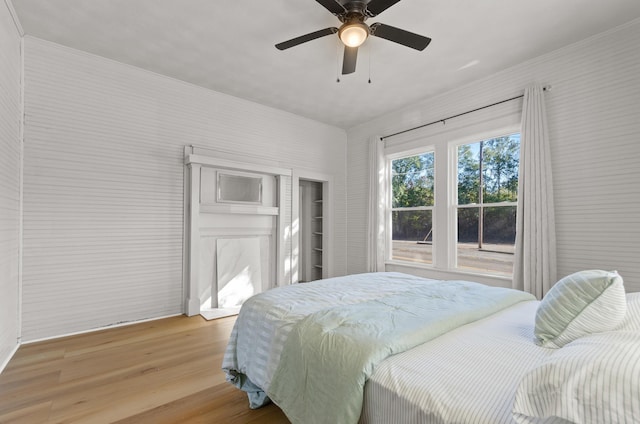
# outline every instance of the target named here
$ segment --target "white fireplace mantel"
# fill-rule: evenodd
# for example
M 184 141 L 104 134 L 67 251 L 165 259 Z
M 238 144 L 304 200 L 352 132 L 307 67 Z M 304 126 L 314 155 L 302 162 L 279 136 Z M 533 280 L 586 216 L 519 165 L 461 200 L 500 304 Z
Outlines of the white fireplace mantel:
M 284 209 L 287 202 L 291 202 L 292 198 L 287 198 L 286 193 L 291 191 L 287 185 L 291 184 L 292 170 L 263 163 L 248 156 L 244 162 L 225 158 L 223 153 L 217 157 L 215 151 L 206 154 L 194 154 L 194 148 L 188 145 L 185 149 L 185 192 L 184 265 L 183 279 L 184 293 L 184 313 L 189 316 L 199 314 L 202 303 L 198 287 L 201 269 L 201 238 L 209 235 L 206 227 L 207 215 L 212 214 L 271 216 L 276 219 L 275 244 L 275 280 L 272 284 L 290 284 L 291 272 L 286 269 L 291 262 L 291 249 L 287 249 L 287 233 Z M 276 177 L 277 205 L 273 206 L 234 204 L 201 204 L 201 177 L 203 168 L 209 168 L 251 173 Z M 291 210 L 290 204 L 286 210 Z M 231 229 L 227 229 L 231 236 Z

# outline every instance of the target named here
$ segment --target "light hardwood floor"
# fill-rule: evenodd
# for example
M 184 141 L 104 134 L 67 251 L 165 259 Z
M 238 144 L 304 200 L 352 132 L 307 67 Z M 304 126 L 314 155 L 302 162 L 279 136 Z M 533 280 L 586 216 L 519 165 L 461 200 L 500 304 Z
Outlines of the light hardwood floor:
M 207 321 L 199 316 L 192 317 L 180 316 L 21 346 L 0 376 L 0 423 L 26 423 L 30 424 L 59 423 L 111 423 L 128 424 L 153 423 L 266 424 L 290 423 L 280 409 L 272 404 L 257 410 L 249 410 L 247 396 L 227 382 L 221 368 L 223 353 L 236 317 Z

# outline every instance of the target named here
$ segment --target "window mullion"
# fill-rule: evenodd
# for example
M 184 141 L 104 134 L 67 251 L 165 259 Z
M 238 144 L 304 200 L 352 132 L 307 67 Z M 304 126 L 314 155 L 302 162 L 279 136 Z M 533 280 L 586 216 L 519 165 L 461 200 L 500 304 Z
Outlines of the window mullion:
M 422 210 L 429 211 L 427 210 L 432 210 L 435 208 L 432 206 L 420 206 L 418 207 L 401 207 L 391 208 L 391 211 L 418 211 Z

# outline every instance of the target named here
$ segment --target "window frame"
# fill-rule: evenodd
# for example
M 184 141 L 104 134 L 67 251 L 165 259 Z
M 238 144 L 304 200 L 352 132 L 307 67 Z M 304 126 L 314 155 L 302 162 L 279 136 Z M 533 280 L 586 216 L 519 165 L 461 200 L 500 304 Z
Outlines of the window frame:
M 450 195 L 449 213 L 448 217 L 449 224 L 450 244 L 448 252 L 448 266 L 449 270 L 461 273 L 475 275 L 488 276 L 502 279 L 506 278 L 511 280 L 514 276 L 488 272 L 477 271 L 467 268 L 462 268 L 458 266 L 458 209 L 467 209 L 478 208 L 479 212 L 488 207 L 517 207 L 517 201 L 498 202 L 488 203 L 485 202 L 460 205 L 458 202 L 458 150 L 459 146 L 476 143 L 497 138 L 521 134 L 521 127 L 517 126 L 495 131 L 490 131 L 449 142 L 449 169 L 448 188 Z M 518 178 L 518 188 L 520 184 L 520 178 Z
M 382 255 L 384 266 L 382 270 L 402 272 L 438 279 L 466 279 L 497 286 L 511 287 L 512 278 L 504 275 L 483 273 L 454 266 L 457 250 L 457 151 L 457 145 L 489 139 L 505 134 L 521 133 L 522 104 L 517 102 L 508 102 L 480 112 L 458 117 L 439 124 L 425 126 L 418 129 L 384 138 L 382 150 L 383 160 L 380 169 L 389 167 L 389 159 L 417 154 L 426 151 L 434 151 L 435 167 L 435 206 L 432 217 L 434 226 L 433 243 L 433 264 L 422 264 L 405 261 L 391 260 L 391 230 L 388 207 L 391 203 L 382 198 L 389 192 L 387 178 L 382 184 L 378 206 L 380 215 L 378 240 L 384 251 Z M 468 106 L 472 108 L 474 100 L 469 99 Z M 398 130 L 407 125 L 398 123 Z
M 431 145 L 405 150 L 398 152 L 385 154 L 385 173 L 387 179 L 385 201 L 385 264 L 392 264 L 422 268 L 433 268 L 436 262 L 436 239 L 435 222 L 437 198 L 437 158 L 435 146 Z M 392 181 L 392 162 L 395 160 L 409 157 L 423 155 L 421 154 L 433 153 L 434 175 L 433 179 L 434 181 L 433 187 L 434 197 L 433 205 L 429 206 L 425 206 L 394 208 L 392 204 L 393 197 L 391 179 Z M 393 224 L 392 215 L 394 211 L 410 211 L 412 210 L 426 210 L 431 211 L 432 229 L 432 259 L 431 263 L 416 262 L 393 259 Z

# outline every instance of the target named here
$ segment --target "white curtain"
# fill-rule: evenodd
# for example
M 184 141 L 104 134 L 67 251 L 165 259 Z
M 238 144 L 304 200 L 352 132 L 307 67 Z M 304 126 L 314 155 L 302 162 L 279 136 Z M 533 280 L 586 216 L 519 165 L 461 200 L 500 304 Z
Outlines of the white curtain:
M 370 138 L 368 146 L 369 156 L 368 160 L 369 166 L 368 201 L 367 226 L 367 272 L 373 272 L 384 271 L 384 256 L 385 244 L 384 233 L 385 217 L 384 215 L 386 207 L 385 203 L 386 189 L 385 163 L 383 149 L 383 143 L 378 136 Z
M 517 222 L 513 280 L 513 287 L 533 294 L 540 300 L 556 281 L 556 246 L 553 190 L 548 132 L 544 99 L 544 89 L 540 86 L 530 86 L 525 91 L 523 105 L 517 213 Z

